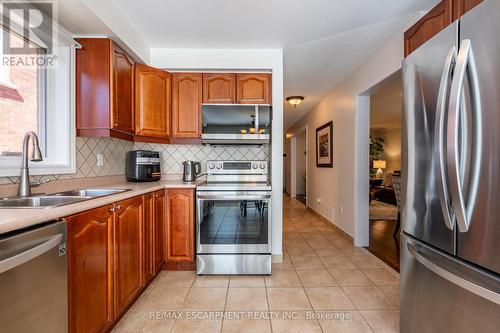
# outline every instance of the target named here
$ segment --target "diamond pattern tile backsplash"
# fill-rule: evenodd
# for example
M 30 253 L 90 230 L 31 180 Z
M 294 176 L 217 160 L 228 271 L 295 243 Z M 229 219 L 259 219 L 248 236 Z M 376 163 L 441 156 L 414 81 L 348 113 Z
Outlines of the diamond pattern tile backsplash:
M 164 144 L 135 143 L 134 149 L 139 150 L 152 150 L 160 152 L 162 174 L 174 175 L 178 174 L 182 174 L 182 162 L 186 160 L 192 160 L 201 162 L 202 166 L 202 172 L 206 172 L 206 162 L 209 160 L 234 160 L 238 161 L 245 160 L 268 160 L 269 152 L 269 145 L 256 146 L 242 145 L 234 145 L 226 146 L 220 145 L 216 146 L 206 145 L 186 145 Z
M 221 146 L 199 145 L 177 145 L 134 143 L 113 138 L 88 138 L 76 137 L 76 160 L 77 172 L 73 174 L 67 174 L 32 176 L 33 180 L 59 180 L 103 176 L 120 175 L 125 174 L 125 160 L 127 152 L 134 149 L 154 150 L 160 152 L 162 174 L 169 175 L 182 175 L 182 160 L 193 160 L 202 162 L 202 172 L 205 172 L 206 160 L 268 160 L 269 150 L 269 145 L 255 146 Z M 18 177 L 0 177 L 0 185 L 18 182 Z M 97 154 L 103 154 L 103 166 L 97 166 Z

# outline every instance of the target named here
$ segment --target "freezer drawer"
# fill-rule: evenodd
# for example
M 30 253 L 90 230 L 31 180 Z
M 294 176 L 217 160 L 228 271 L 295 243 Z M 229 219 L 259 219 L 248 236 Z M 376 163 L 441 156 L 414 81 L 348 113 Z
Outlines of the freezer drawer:
M 455 22 L 435 36 L 424 45 L 416 50 L 404 60 L 403 69 L 404 109 L 402 124 L 403 137 L 402 147 L 402 229 L 409 234 L 450 253 L 455 253 L 455 241 L 454 232 L 446 227 L 443 211 L 440 202 L 440 185 L 435 151 L 436 113 L 441 82 L 449 84 L 450 78 L 441 79 L 450 51 L 456 50 L 456 44 L 458 33 L 458 23 Z
M 500 280 L 498 276 L 480 271 L 459 261 L 455 258 L 415 240 L 403 233 L 401 241 L 401 274 L 400 278 L 401 286 L 401 332 L 453 332 L 457 333 L 468 332 L 479 333 L 497 332 L 500 325 Z

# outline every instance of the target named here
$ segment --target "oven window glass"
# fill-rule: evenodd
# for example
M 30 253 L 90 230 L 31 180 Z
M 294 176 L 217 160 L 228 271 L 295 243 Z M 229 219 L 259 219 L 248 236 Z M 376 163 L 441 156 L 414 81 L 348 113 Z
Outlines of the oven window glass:
M 203 200 L 201 204 L 200 244 L 215 244 L 219 245 L 228 244 L 268 244 L 268 202 L 259 200 L 222 201 L 214 200 Z

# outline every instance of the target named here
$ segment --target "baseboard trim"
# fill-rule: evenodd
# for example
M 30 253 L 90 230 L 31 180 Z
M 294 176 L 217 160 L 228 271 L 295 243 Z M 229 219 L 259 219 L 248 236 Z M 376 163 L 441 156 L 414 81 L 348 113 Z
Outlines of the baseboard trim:
M 324 217 L 324 216 L 314 209 L 309 206 L 306 206 L 307 210 L 311 212 L 314 215 L 325 222 L 331 224 L 336 230 L 337 231 L 341 232 L 348 240 L 354 244 L 354 240 L 353 237 L 340 228 L 333 222 Z

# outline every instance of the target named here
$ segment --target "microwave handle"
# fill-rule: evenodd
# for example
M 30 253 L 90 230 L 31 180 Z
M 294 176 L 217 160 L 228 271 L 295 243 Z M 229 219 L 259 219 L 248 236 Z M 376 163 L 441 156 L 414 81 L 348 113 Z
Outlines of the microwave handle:
M 240 195 L 229 195 L 231 194 L 225 195 L 221 194 L 215 195 L 208 195 L 198 194 L 196 199 L 205 200 L 268 200 L 272 197 L 271 196 L 270 194 Z

